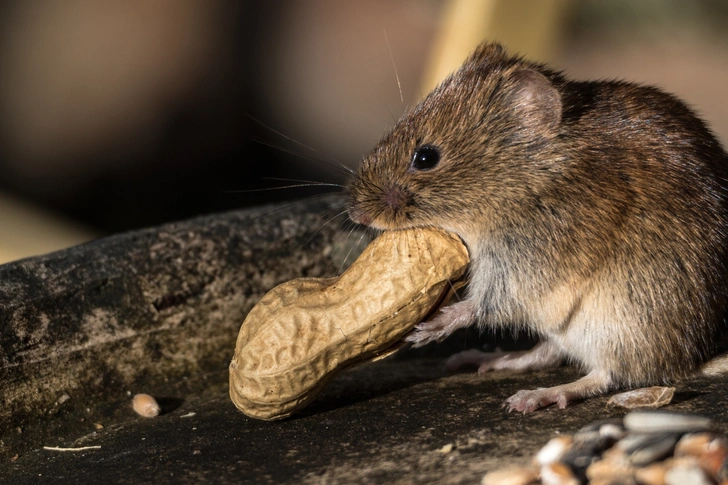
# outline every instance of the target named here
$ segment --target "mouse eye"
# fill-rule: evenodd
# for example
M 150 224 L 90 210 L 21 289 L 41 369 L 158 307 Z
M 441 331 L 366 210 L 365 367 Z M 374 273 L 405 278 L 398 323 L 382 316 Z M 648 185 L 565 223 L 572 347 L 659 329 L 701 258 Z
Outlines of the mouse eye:
M 439 163 L 440 159 L 440 155 L 439 150 L 434 147 L 427 145 L 419 147 L 415 150 L 412 160 L 411 165 L 415 170 L 426 170 L 431 169 Z

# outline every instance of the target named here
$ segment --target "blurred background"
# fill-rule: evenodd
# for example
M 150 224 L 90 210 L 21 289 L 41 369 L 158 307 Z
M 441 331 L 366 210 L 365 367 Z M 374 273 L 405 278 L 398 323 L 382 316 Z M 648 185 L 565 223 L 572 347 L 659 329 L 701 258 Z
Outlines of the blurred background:
M 574 78 L 619 78 L 657 85 L 680 96 L 696 109 L 725 143 L 728 133 L 728 0 L 369 0 L 362 2 L 336 0 L 281 0 L 274 2 L 215 0 L 133 0 L 100 2 L 96 0 L 6 0 L 0 3 L 0 262 L 48 252 L 109 234 L 204 214 L 337 190 L 318 187 L 250 192 L 294 183 L 269 178 L 345 183 L 345 173 L 335 163 L 353 167 L 395 120 L 452 70 L 483 40 L 499 40 L 515 51 L 565 70 Z

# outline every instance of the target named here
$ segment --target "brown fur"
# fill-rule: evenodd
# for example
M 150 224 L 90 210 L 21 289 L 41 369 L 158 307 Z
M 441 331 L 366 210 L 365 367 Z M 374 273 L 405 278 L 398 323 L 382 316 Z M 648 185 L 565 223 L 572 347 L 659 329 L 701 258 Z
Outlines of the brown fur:
M 384 230 L 433 225 L 458 234 L 470 248 L 472 263 L 468 304 L 421 326 L 410 340 L 418 344 L 441 339 L 454 329 L 478 321 L 483 325 L 523 326 L 538 332 L 554 354 L 581 365 L 593 377 L 574 393 L 567 393 L 567 400 L 602 393 L 611 388 L 668 383 L 688 374 L 711 355 L 713 333 L 726 308 L 727 238 L 726 168 L 728 157 L 705 125 L 681 101 L 656 89 L 622 82 L 574 82 L 542 65 L 508 55 L 498 44 L 481 45 L 463 66 L 398 122 L 363 161 L 351 188 L 349 213 L 353 220 Z M 438 165 L 426 171 L 410 167 L 415 148 L 424 145 L 436 146 L 442 156 Z M 564 392 L 558 397 L 531 396 L 511 408 L 527 411 L 562 399 Z

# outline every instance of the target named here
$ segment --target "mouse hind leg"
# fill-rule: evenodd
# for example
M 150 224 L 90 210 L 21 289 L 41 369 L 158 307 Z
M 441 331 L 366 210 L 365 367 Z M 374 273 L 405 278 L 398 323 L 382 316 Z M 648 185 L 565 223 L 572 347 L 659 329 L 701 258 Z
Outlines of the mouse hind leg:
M 606 393 L 612 386 L 612 382 L 608 375 L 594 371 L 573 382 L 549 388 L 544 388 L 533 390 L 521 390 L 506 400 L 504 406 L 508 407 L 508 412 L 515 411 L 526 413 L 555 403 L 561 409 L 565 409 L 569 402 L 581 400 Z
M 562 363 L 565 356 L 561 350 L 549 340 L 543 340 L 530 350 L 526 351 L 500 352 L 484 352 L 474 349 L 465 350 L 450 357 L 445 363 L 448 370 L 455 371 L 467 367 L 478 366 L 478 373 L 482 374 L 491 371 L 500 370 L 524 371 L 545 369 L 557 367 Z
M 478 374 L 500 370 L 522 371 L 539 370 L 557 367 L 563 362 L 565 355 L 562 350 L 549 340 L 542 340 L 532 349 L 528 351 L 508 352 L 483 352 L 473 349 L 467 350 L 451 356 L 446 363 L 447 370 L 456 370 L 466 367 L 478 366 Z M 570 383 L 549 388 L 542 388 L 534 390 L 521 390 L 506 400 L 505 405 L 509 411 L 532 412 L 542 407 L 554 404 L 563 409 L 571 402 L 606 393 L 612 386 L 612 379 L 603 372 L 593 371 L 582 378 Z

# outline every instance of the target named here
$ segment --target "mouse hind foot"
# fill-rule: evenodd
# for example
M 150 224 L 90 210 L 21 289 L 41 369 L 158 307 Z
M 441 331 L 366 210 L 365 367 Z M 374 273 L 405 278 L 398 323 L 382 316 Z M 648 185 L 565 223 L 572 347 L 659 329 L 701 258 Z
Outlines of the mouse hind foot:
M 564 356 L 562 351 L 547 340 L 539 342 L 535 347 L 527 351 L 520 351 L 504 352 L 500 351 L 490 352 L 484 352 L 474 349 L 466 350 L 453 355 L 446 362 L 446 368 L 451 371 L 456 371 L 468 367 L 478 367 L 478 374 L 483 374 L 490 371 L 505 370 L 518 371 L 539 370 L 557 367 L 562 363 Z
M 491 352 L 487 353 L 472 349 L 461 352 L 450 357 L 446 362 L 446 367 L 452 371 L 461 369 L 465 367 L 478 366 L 478 374 L 500 370 L 522 371 L 547 369 L 559 366 L 564 358 L 563 352 L 548 340 L 540 341 L 533 349 L 528 351 L 506 352 Z M 515 411 L 527 413 L 555 403 L 561 409 L 567 407 L 568 403 L 603 394 L 607 392 L 613 385 L 611 378 L 602 372 L 591 372 L 582 378 L 571 383 L 549 388 L 542 388 L 534 390 L 521 390 L 506 400 L 504 407 L 508 407 L 508 412 Z
M 561 409 L 567 408 L 568 403 L 604 394 L 612 387 L 611 379 L 602 373 L 592 372 L 574 382 L 558 386 L 533 390 L 521 390 L 506 400 L 504 406 L 510 412 L 515 411 L 527 413 L 552 404 L 556 404 Z

